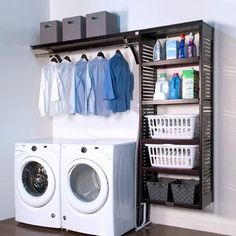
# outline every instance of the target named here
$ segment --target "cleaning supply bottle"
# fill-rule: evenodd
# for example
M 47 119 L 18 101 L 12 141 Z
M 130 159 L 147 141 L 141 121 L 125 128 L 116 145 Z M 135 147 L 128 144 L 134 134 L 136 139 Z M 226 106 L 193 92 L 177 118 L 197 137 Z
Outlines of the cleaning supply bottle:
M 155 91 L 153 99 L 156 100 L 164 100 L 168 99 L 169 91 L 169 81 L 167 79 L 167 74 L 165 73 L 160 73 L 160 75 L 158 81 L 156 82 Z
M 181 39 L 179 47 L 179 58 L 185 58 L 185 35 L 183 32 L 181 35 Z
M 172 79 L 170 80 L 169 87 L 169 99 L 180 99 L 181 97 L 181 80 L 178 74 L 179 73 L 174 73 Z
M 187 56 L 188 58 L 195 57 L 196 55 L 196 45 L 194 43 L 194 37 L 192 33 L 190 33 L 189 38 L 189 43 L 187 47 Z
M 161 60 L 162 58 L 162 46 L 160 41 L 158 40 L 157 40 L 154 46 L 153 51 L 153 61 Z

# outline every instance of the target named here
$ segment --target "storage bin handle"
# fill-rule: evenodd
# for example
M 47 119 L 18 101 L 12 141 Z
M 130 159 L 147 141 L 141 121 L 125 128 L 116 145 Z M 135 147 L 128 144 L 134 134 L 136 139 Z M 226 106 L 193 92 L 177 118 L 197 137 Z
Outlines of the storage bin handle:
M 66 23 L 71 24 L 73 24 L 75 22 L 70 20 Z
M 43 27 L 47 28 L 51 28 L 53 26 L 51 24 L 47 24 Z
M 94 16 L 90 19 L 95 20 L 100 19 L 98 17 L 94 17 Z

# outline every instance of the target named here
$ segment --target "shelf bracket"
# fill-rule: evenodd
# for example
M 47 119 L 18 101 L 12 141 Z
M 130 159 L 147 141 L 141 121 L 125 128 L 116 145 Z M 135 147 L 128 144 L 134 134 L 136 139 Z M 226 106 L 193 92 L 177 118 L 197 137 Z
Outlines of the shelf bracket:
M 128 40 L 125 36 L 124 39 L 124 47 L 127 48 L 129 47 L 130 48 L 135 60 L 136 64 L 139 64 L 139 55 L 138 50 L 135 49 L 135 44 L 133 43 L 130 44 L 128 41 Z

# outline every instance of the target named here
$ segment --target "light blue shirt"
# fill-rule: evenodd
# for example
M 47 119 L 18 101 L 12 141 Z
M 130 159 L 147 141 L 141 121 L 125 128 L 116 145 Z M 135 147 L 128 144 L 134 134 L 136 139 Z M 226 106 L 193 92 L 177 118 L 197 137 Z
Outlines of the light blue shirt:
M 108 60 L 105 58 L 98 56 L 88 63 L 87 69 L 86 90 L 86 96 L 88 100 L 87 105 L 87 114 L 92 114 L 102 116 L 107 116 L 111 114 L 112 113 L 111 111 L 107 109 L 107 103 L 108 102 L 103 99 L 103 93 L 105 78 L 108 73 L 109 75 L 108 66 Z M 108 84 L 106 86 L 111 89 L 110 90 L 110 98 L 114 97 L 111 81 L 107 81 Z
M 124 58 L 122 54 L 118 53 L 116 53 L 109 61 L 109 73 L 106 74 L 106 76 L 104 84 L 104 89 L 103 98 L 107 100 L 108 100 L 107 108 L 112 111 L 115 112 L 123 112 L 130 109 L 130 100 L 132 99 L 132 95 L 134 83 L 133 76 L 129 69 L 129 67 L 128 63 Z M 109 88 L 108 89 L 107 84 L 112 84 L 113 90 L 115 97 L 115 99 L 111 99 L 108 92 Z
M 82 115 L 86 115 L 87 100 L 85 92 L 86 87 L 86 79 L 87 65 L 88 63 L 86 59 L 80 59 L 79 61 L 75 63 L 75 72 L 74 70 L 75 78 L 75 112 Z

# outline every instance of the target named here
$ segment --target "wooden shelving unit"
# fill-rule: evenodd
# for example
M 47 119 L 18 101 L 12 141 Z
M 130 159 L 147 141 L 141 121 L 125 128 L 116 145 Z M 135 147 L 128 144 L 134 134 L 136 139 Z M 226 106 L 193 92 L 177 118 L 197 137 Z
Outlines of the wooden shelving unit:
M 213 28 L 201 21 L 192 22 L 149 29 L 140 32 L 140 102 L 141 106 L 140 113 L 140 120 L 139 157 L 139 179 L 140 201 L 142 202 L 177 207 L 182 207 L 196 209 L 202 209 L 214 200 L 213 196 L 213 119 L 213 45 L 214 41 L 213 36 Z M 173 105 L 183 106 L 197 106 L 199 111 L 199 138 L 187 140 L 154 139 L 150 137 L 148 122 L 146 116 L 158 114 L 158 106 L 171 106 Z M 158 71 L 161 70 L 176 68 L 182 68 L 184 67 L 195 67 L 199 72 L 199 88 L 200 86 L 199 98 L 195 99 L 159 100 L 153 100 L 153 98 Z M 195 204 L 177 204 L 173 201 L 167 202 L 158 201 L 150 198 L 147 185 L 147 181 L 153 181 L 151 177 L 156 177 L 163 175 L 174 175 L 178 179 L 179 176 L 186 176 L 186 178 L 195 178 L 199 180 L 199 191 L 196 192 L 198 200 Z M 150 164 L 148 149 L 145 144 L 164 144 L 187 145 L 199 145 L 199 166 L 193 169 L 164 168 L 154 167 Z M 189 34 L 191 31 L 199 35 L 199 49 L 197 57 L 190 58 L 152 61 L 153 55 L 153 48 L 157 39 L 164 40 L 168 38 L 180 36 L 181 33 Z M 189 112 L 186 109 L 186 114 Z

